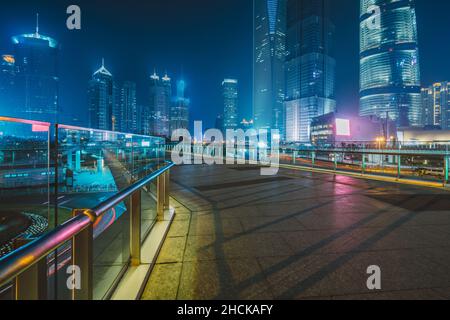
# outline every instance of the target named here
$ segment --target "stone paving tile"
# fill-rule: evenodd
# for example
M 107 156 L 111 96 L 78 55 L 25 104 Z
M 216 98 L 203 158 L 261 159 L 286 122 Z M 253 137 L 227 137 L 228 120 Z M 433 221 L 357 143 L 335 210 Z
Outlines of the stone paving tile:
M 209 214 L 211 215 L 196 215 L 192 217 L 190 226 L 189 235 L 199 236 L 204 235 L 216 235 L 214 234 L 232 235 L 242 233 L 244 229 L 241 223 L 241 220 L 237 218 L 222 218 Z
M 186 237 L 188 234 L 189 230 L 190 220 L 186 219 L 182 220 L 177 220 L 173 221 L 169 231 L 168 236 L 169 238 L 174 237 Z
M 268 283 L 263 276 L 256 260 L 250 259 L 243 259 L 241 260 L 213 261 L 187 262 L 183 263 L 183 268 L 178 299 L 243 299 L 247 300 L 264 299 L 273 299 Z M 240 287 L 240 284 L 245 282 L 248 278 L 252 278 L 252 283 L 248 286 Z M 227 269 L 226 273 L 221 269 Z M 225 273 L 228 276 L 224 277 Z
M 174 263 L 172 264 L 157 264 L 154 268 L 152 272 L 142 297 L 143 300 L 173 300 L 177 299 L 179 280 L 181 274 L 183 263 Z
M 162 247 L 159 255 L 157 261 L 158 264 L 165 263 L 174 263 L 183 261 L 183 256 L 186 243 L 187 237 L 167 237 Z

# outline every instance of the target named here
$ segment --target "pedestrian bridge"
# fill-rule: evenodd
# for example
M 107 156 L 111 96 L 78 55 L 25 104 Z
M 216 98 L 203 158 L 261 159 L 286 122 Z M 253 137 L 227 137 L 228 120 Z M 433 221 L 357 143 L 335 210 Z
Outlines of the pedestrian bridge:
M 259 165 L 194 165 L 174 166 L 167 157 L 165 143 L 162 139 L 65 126 L 2 118 L 1 152 L 0 175 L 1 218 L 0 299 L 244 299 L 450 299 L 450 200 L 448 187 L 448 147 L 443 143 L 423 148 L 416 155 L 412 147 L 387 146 L 381 150 L 357 146 L 326 149 L 282 148 L 280 170 L 276 176 L 261 176 Z M 370 290 L 368 269 L 377 266 L 381 274 L 381 290 Z M 42 217 L 31 221 L 29 215 Z M 32 221 L 40 221 L 40 228 Z

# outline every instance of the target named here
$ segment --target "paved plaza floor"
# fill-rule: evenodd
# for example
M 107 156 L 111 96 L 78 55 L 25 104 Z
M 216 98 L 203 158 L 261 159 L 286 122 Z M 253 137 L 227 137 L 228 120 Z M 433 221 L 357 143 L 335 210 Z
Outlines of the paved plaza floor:
M 184 166 L 173 169 L 171 187 L 176 216 L 144 292 L 143 299 L 450 299 L 450 193 L 442 190 L 323 174 L 283 169 L 274 177 L 261 176 L 258 167 L 208 166 Z M 373 265 L 381 268 L 381 290 L 371 292 L 367 287 L 367 268 Z

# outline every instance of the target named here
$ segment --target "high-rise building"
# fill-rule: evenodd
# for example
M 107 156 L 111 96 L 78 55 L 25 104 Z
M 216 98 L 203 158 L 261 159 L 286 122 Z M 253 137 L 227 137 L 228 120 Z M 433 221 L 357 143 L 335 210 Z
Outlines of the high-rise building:
M 238 80 L 232 79 L 225 79 L 222 84 L 224 104 L 223 123 L 223 130 L 231 129 L 235 130 L 239 127 L 238 112 Z
M 361 0 L 360 33 L 360 116 L 374 116 L 395 121 L 399 127 L 418 126 L 422 125 L 421 104 L 421 92 L 417 28 L 416 21 L 415 0 L 409 0 L 395 1 L 391 0 Z
M 12 37 L 14 48 L 15 65 L 17 72 L 16 76 L 17 102 L 16 106 L 18 110 L 23 110 L 23 116 L 28 119 L 42 121 L 57 122 L 59 89 L 58 59 L 59 51 L 59 46 L 56 40 L 39 33 L 39 25 L 37 23 L 36 32 L 32 34 L 24 34 Z
M 325 0 L 288 0 L 287 31 L 287 54 L 285 67 L 286 73 L 286 93 L 285 108 L 286 142 L 310 142 L 311 121 L 316 117 L 336 111 L 335 88 L 336 62 L 332 55 L 332 47 L 334 32 L 334 26 L 329 17 L 329 2 Z
M 146 113 L 146 121 L 149 125 L 146 125 L 149 129 L 146 134 L 164 137 L 169 137 L 170 121 L 170 110 L 172 91 L 171 79 L 169 78 L 167 74 L 161 78 L 155 72 L 150 76 L 150 92 L 148 110 Z
M 173 102 L 171 110 L 171 132 L 178 129 L 184 129 L 189 130 L 189 110 L 190 100 L 186 96 L 186 84 L 184 80 L 178 80 L 177 83 L 177 94 Z
M 139 133 L 138 120 L 138 113 L 136 95 L 136 83 L 128 81 L 125 81 L 122 86 L 120 93 L 120 123 L 121 123 L 119 131 L 127 133 Z
M 89 82 L 88 96 L 89 104 L 89 127 L 91 128 L 105 130 L 116 130 L 119 122 L 117 122 L 114 110 L 115 110 L 115 90 L 113 76 L 105 67 L 104 61 L 103 59 L 101 68 L 96 71 Z
M 283 102 L 285 98 L 285 85 L 284 64 L 286 52 L 285 42 L 286 40 L 286 0 L 254 0 L 254 51 L 253 56 L 254 60 L 253 89 L 253 112 L 255 129 L 269 128 L 283 130 L 284 126 L 283 121 Z
M 285 126 L 287 142 L 309 142 L 311 122 L 316 117 L 336 111 L 335 90 L 335 75 L 336 63 L 332 55 L 332 46 L 335 27 L 329 19 L 329 4 L 327 0 L 288 0 L 287 7 L 287 53 L 285 66 L 286 74 Z
M 438 82 L 427 88 L 422 88 L 422 125 L 427 126 L 433 126 L 440 127 L 444 130 L 450 130 L 450 82 Z
M 17 116 L 16 111 L 14 106 L 16 97 L 15 92 L 15 60 L 14 56 L 10 55 L 2 55 L 0 61 L 0 115 L 5 116 L 12 117 Z

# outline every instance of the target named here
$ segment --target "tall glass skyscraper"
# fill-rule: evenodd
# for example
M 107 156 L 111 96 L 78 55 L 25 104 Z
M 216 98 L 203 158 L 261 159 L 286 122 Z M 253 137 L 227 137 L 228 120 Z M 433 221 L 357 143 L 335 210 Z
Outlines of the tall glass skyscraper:
M 189 110 L 190 100 L 186 96 L 186 82 L 183 80 L 178 80 L 177 83 L 177 94 L 173 102 L 171 110 L 170 123 L 170 127 L 172 132 L 178 129 L 184 129 L 189 130 Z
M 120 129 L 119 131 L 127 133 L 139 133 L 138 122 L 138 115 L 136 93 L 136 83 L 129 81 L 125 81 L 122 86 L 120 93 Z
M 89 127 L 94 129 L 109 130 L 117 129 L 117 121 L 114 116 L 115 102 L 115 94 L 113 78 L 112 74 L 107 69 L 106 70 L 103 59 L 101 68 L 96 71 L 89 82 L 88 96 L 89 102 Z
M 440 83 L 435 83 L 431 86 L 427 88 L 422 88 L 422 124 L 425 126 L 436 126 L 441 128 L 444 130 L 450 130 L 450 82 L 438 82 Z
M 15 99 L 16 98 L 15 91 L 15 74 L 16 76 L 15 60 L 14 56 L 10 55 L 2 55 L 0 58 L 0 116 L 16 116 Z
M 255 129 L 268 128 L 278 129 L 282 131 L 284 127 L 283 120 L 283 102 L 285 98 L 285 92 L 284 63 L 286 52 L 285 48 L 286 32 L 286 0 L 254 0 L 254 79 L 253 110 Z
M 16 77 L 16 84 L 17 91 L 16 108 L 23 112 L 23 117 L 33 120 L 53 122 L 57 121 L 59 84 L 58 64 L 59 46 L 56 40 L 39 33 L 39 28 L 37 25 L 35 33 L 29 34 L 24 34 L 12 37 L 14 48 L 15 63 L 17 72 Z
M 232 79 L 225 79 L 222 84 L 223 92 L 224 103 L 223 124 L 223 129 L 225 130 L 229 129 L 236 130 L 238 127 L 238 80 Z
M 288 0 L 287 9 L 287 54 L 285 67 L 286 71 L 286 95 L 285 110 L 286 142 L 310 142 L 310 128 L 313 118 L 336 111 L 335 90 L 335 71 L 336 63 L 332 55 L 332 47 L 335 28 L 329 17 L 329 5 L 327 0 Z
M 414 0 L 361 0 L 360 31 L 360 116 L 374 116 L 384 119 L 388 118 L 396 122 L 399 127 L 420 126 L 422 121 L 421 110 L 421 93 L 419 59 L 415 4 Z
M 145 121 L 148 121 L 150 125 L 150 131 L 145 134 L 168 137 L 170 136 L 169 128 L 170 130 L 170 113 L 172 90 L 171 78 L 167 74 L 162 78 L 157 75 L 155 71 L 150 77 L 150 87 L 149 110 L 146 114 L 150 117 Z

